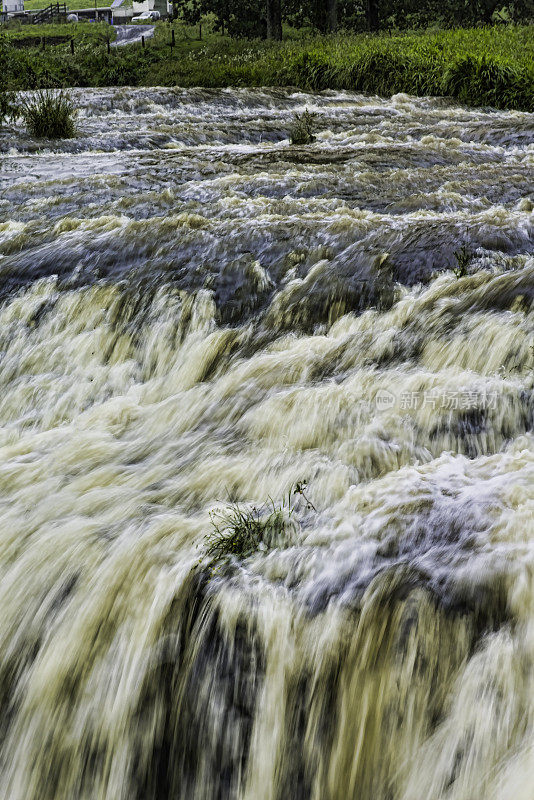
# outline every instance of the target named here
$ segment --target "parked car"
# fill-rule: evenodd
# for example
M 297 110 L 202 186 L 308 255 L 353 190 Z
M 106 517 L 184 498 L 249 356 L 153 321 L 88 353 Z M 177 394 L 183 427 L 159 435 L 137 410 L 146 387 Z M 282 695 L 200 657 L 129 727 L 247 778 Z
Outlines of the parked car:
M 160 12 L 153 10 L 132 17 L 131 21 L 132 23 L 137 22 L 145 23 L 146 22 L 151 22 L 156 20 L 160 18 Z

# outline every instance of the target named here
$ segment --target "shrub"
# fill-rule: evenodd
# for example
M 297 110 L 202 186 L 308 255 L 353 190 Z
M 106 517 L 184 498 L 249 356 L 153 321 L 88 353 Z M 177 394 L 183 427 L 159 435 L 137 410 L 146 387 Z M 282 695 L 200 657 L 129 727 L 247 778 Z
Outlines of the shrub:
M 74 119 L 76 112 L 70 99 L 63 91 L 41 90 L 31 99 L 26 101 L 21 107 L 21 113 L 30 134 L 37 138 L 57 139 L 62 138 L 73 138 L 76 133 Z
M 293 145 L 306 145 L 314 142 L 316 137 L 314 136 L 313 132 L 315 125 L 315 114 L 311 114 L 306 108 L 302 115 L 296 114 L 290 132 L 290 143 Z

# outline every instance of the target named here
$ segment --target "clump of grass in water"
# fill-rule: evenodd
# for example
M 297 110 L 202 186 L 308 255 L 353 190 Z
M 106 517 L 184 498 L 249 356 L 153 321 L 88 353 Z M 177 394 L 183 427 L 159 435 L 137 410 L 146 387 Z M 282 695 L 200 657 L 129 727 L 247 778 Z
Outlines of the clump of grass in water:
M 73 138 L 76 133 L 74 119 L 76 115 L 76 111 L 69 97 L 62 91 L 57 92 L 50 90 L 41 90 L 31 99 L 26 101 L 20 108 L 20 112 L 31 135 L 37 138 L 59 139 L 64 138 Z
M 283 502 L 277 505 L 271 498 L 261 506 L 245 507 L 236 502 L 228 505 L 225 509 L 212 511 L 210 515 L 212 530 L 205 538 L 205 555 L 212 570 L 232 557 L 240 559 L 246 558 L 256 553 L 292 543 L 295 539 L 296 525 L 293 518 L 295 509 L 293 497 L 298 494 L 304 499 L 307 509 L 316 510 L 306 494 L 307 484 L 302 480 L 291 488 Z
M 460 249 L 455 251 L 453 255 L 454 255 L 456 262 L 456 266 L 452 269 L 457 279 L 467 276 L 469 266 L 473 256 L 472 252 L 468 248 L 465 242 Z
M 314 142 L 316 138 L 314 134 L 315 124 L 315 114 L 309 112 L 307 108 L 301 115 L 295 113 L 295 118 L 292 126 L 290 130 L 290 143 L 293 145 L 306 145 Z
M 8 119 L 15 120 L 19 113 L 19 109 L 15 102 L 13 93 L 0 89 L 0 126 Z

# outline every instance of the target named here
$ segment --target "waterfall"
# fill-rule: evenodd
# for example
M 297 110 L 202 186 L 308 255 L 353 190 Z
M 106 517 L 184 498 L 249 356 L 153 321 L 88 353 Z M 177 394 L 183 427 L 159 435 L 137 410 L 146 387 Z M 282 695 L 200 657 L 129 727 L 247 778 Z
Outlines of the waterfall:
M 0 134 L 0 794 L 17 800 L 534 800 L 534 226 L 532 181 L 534 114 L 459 108 L 442 99 L 397 96 L 387 100 L 337 92 L 312 95 L 282 90 L 74 89 L 80 135 L 44 148 L 18 128 Z M 292 533 L 214 564 L 206 554 L 215 512 L 288 507 Z M 293 147 L 287 142 L 291 119 L 306 108 L 316 114 L 318 136 L 312 146 Z M 465 275 L 455 270 L 462 245 L 470 257 Z M 294 491 L 305 480 L 306 496 Z

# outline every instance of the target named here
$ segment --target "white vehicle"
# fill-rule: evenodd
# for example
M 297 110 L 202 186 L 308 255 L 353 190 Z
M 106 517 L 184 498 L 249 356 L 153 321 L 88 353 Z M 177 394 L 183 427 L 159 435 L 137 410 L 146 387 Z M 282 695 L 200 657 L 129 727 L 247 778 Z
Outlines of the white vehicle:
M 131 21 L 132 23 L 137 22 L 151 22 L 160 18 L 160 11 L 149 11 L 132 17 Z

